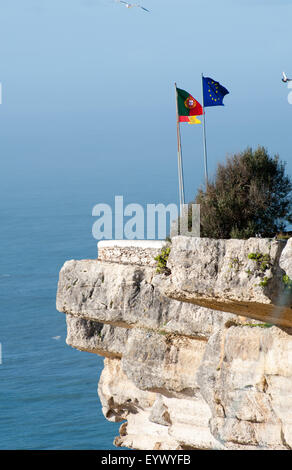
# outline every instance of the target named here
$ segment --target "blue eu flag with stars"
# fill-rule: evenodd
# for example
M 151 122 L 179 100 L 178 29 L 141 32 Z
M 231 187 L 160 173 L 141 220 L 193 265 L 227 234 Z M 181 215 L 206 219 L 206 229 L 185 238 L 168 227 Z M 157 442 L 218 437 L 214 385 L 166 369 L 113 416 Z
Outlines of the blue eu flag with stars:
M 229 91 L 223 86 L 218 82 L 209 77 L 203 77 L 203 89 L 204 103 L 204 107 L 217 106 L 222 105 L 223 107 L 223 99 L 225 95 L 229 94 Z

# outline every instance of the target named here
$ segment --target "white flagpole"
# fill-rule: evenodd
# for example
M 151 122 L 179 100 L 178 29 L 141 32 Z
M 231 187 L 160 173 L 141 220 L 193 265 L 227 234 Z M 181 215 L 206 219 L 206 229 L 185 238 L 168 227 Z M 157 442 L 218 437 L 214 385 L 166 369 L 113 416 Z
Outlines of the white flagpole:
M 178 154 L 178 170 L 179 188 L 180 208 L 180 212 L 182 216 L 182 210 L 184 202 L 185 204 L 184 195 L 184 184 L 183 171 L 182 158 L 181 141 L 180 128 L 179 121 L 178 106 L 177 87 L 175 82 L 176 107 L 177 123 L 177 132 Z
M 180 129 L 180 125 L 178 122 L 179 128 L 179 133 L 180 151 L 180 159 L 181 177 L 181 183 L 182 201 L 182 205 L 186 204 L 185 203 L 184 183 L 183 163 L 182 159 L 182 155 L 181 138 Z
M 204 97 L 203 76 L 203 72 L 202 75 L 202 95 L 203 115 L 203 138 L 204 154 L 204 158 L 205 178 L 205 188 L 207 191 L 208 183 L 208 176 L 207 157 L 207 153 L 206 134 L 206 130 L 205 111 Z
M 181 207 L 182 202 L 181 183 L 181 175 L 180 156 L 180 150 L 179 139 L 178 120 L 178 110 L 177 99 L 177 95 L 176 82 L 175 85 L 175 91 L 176 107 L 176 111 L 177 129 L 177 141 L 178 165 L 178 174 L 179 192 L 179 197 L 180 209 Z

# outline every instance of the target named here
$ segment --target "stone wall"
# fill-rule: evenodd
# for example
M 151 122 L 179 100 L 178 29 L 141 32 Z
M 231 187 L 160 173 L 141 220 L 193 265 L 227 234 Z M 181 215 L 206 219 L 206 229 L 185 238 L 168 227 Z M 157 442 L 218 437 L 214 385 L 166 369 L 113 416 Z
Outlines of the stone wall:
M 166 242 L 154 240 L 153 241 L 143 240 L 107 240 L 98 242 L 98 259 L 102 261 L 108 261 L 117 263 L 154 266 L 155 262 L 154 257 L 158 255 Z

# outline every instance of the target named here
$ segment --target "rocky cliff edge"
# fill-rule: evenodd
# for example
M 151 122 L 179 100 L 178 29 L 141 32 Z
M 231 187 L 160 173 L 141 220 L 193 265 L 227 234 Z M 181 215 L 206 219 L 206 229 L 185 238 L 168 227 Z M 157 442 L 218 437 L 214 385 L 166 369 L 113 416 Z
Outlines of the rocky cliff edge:
M 60 272 L 57 297 L 57 309 L 67 315 L 67 343 L 75 348 L 104 356 L 104 368 L 99 380 L 98 391 L 104 415 L 109 421 L 122 422 L 114 445 L 139 449 L 292 449 L 292 309 L 291 294 L 292 260 L 292 238 L 286 243 L 274 240 L 255 238 L 247 240 L 216 240 L 182 237 L 176 237 L 172 240 L 168 266 L 171 274 L 157 274 L 154 260 L 163 246 L 163 242 L 100 242 L 98 260 L 72 260 L 65 263 Z

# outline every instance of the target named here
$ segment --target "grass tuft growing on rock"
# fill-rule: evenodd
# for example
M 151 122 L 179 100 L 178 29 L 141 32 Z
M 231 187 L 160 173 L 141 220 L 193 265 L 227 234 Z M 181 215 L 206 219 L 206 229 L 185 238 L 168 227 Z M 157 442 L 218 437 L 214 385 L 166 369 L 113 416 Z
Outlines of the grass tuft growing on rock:
M 169 268 L 167 267 L 167 263 L 168 259 L 171 249 L 169 246 L 167 246 L 163 248 L 160 254 L 154 258 L 155 260 L 156 262 L 157 260 L 156 272 L 160 274 L 164 274 L 169 275 L 171 272 Z

